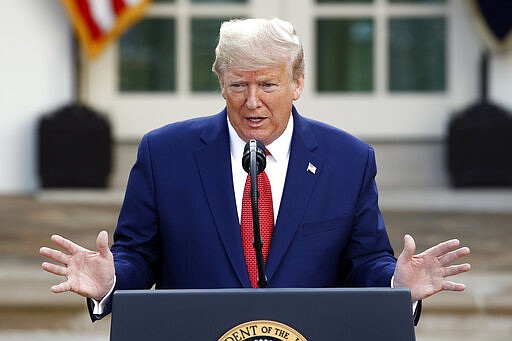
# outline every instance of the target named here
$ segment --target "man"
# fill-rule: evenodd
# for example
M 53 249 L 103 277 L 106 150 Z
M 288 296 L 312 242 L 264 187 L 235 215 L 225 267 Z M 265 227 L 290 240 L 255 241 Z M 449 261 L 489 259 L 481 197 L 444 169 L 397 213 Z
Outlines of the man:
M 111 291 L 121 289 L 170 288 L 230 288 L 255 286 L 250 250 L 244 248 L 244 187 L 247 175 L 241 167 L 243 147 L 249 139 L 259 139 L 269 152 L 265 173 L 270 182 L 273 217 L 270 228 L 271 241 L 266 242 L 265 269 L 269 287 L 352 287 L 389 286 L 410 288 L 413 301 L 420 301 L 442 290 L 464 291 L 464 285 L 448 281 L 446 277 L 469 271 L 470 264 L 451 265 L 470 253 L 467 247 L 460 248 L 457 240 L 446 241 L 416 256 L 412 236 L 404 236 L 404 250 L 398 260 L 394 258 L 377 201 L 376 168 L 373 150 L 369 145 L 338 129 L 302 117 L 292 103 L 300 97 L 304 83 L 304 63 L 302 46 L 291 24 L 281 20 L 248 19 L 227 22 L 222 25 L 213 68 L 218 77 L 222 95 L 226 102 L 226 108 L 217 115 L 171 124 L 149 133 L 141 141 L 136 162 L 131 172 L 123 205 L 114 237 L 114 245 L 109 250 L 107 232 L 101 232 L 97 239 L 97 252 L 87 250 L 59 236 L 50 238 L 66 252 L 43 247 L 39 253 L 59 264 L 44 262 L 42 266 L 47 272 L 66 277 L 65 281 L 52 287 L 54 293 L 72 291 L 88 298 L 94 319 L 109 313 Z

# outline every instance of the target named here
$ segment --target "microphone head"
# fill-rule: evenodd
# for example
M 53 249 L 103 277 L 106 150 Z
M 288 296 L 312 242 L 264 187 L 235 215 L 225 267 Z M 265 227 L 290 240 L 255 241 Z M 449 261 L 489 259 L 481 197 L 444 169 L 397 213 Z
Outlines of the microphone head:
M 263 143 L 259 140 L 251 139 L 245 145 L 243 154 L 242 159 L 242 165 L 244 170 L 248 173 L 250 172 L 250 160 L 251 150 L 256 152 L 256 174 L 262 173 L 266 166 L 266 149 Z

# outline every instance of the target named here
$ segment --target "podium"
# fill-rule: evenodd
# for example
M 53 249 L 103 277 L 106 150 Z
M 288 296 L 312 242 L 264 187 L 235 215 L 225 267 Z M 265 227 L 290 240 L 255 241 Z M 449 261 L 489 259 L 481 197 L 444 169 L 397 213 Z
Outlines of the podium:
M 153 290 L 131 290 L 114 292 L 113 299 L 110 340 L 115 341 L 123 340 L 218 341 L 366 341 L 370 340 L 389 341 L 408 341 L 415 340 L 410 292 L 405 289 L 377 288 L 287 289 L 268 289 Z

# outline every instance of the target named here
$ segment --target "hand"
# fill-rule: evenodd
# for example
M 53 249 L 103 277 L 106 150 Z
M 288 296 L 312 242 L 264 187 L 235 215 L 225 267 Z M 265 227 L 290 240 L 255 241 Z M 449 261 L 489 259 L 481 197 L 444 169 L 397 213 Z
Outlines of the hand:
M 66 281 L 51 287 L 52 292 L 59 293 L 70 291 L 85 297 L 101 300 L 110 290 L 114 283 L 114 277 L 115 273 L 113 256 L 108 246 L 108 235 L 105 230 L 99 233 L 96 241 L 98 252 L 88 250 L 58 235 L 53 235 L 50 240 L 63 249 L 66 253 L 46 247 L 40 248 L 40 254 L 59 264 L 55 264 L 47 262 L 42 262 L 42 268 L 46 271 L 53 274 L 66 277 Z
M 394 286 L 409 288 L 411 292 L 412 300 L 417 301 L 427 298 L 443 290 L 456 291 L 464 291 L 465 285 L 447 280 L 446 277 L 456 275 L 470 270 L 470 264 L 451 265 L 461 258 L 469 255 L 470 249 L 466 247 L 459 248 L 460 242 L 456 239 L 446 241 L 435 246 L 417 255 L 414 255 L 416 246 L 413 238 L 409 235 L 404 235 L 404 250 L 398 258 L 394 276 Z

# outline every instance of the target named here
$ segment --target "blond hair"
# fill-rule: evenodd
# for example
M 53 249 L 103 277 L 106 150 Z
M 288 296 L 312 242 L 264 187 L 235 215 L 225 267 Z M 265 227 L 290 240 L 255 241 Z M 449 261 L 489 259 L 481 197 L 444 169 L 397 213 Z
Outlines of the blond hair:
M 221 26 L 219 34 L 219 41 L 215 51 L 216 57 L 212 69 L 220 79 L 228 69 L 246 70 L 250 71 L 280 66 L 285 62 L 290 68 L 290 74 L 293 80 L 299 79 L 304 71 L 304 57 L 302 45 L 292 25 L 288 22 L 277 18 L 271 19 L 236 19 L 224 22 Z

